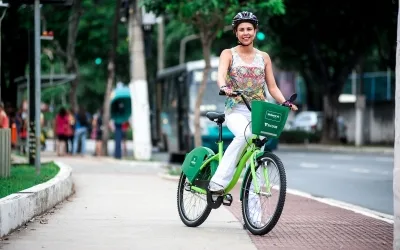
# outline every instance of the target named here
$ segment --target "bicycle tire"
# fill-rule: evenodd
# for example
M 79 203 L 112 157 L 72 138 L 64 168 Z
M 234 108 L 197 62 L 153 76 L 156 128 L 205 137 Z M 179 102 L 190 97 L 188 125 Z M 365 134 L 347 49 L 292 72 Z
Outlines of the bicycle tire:
M 264 161 L 269 160 L 273 161 L 279 172 L 280 185 L 278 202 L 276 206 L 275 210 L 271 218 L 268 223 L 264 226 L 260 228 L 254 227 L 250 221 L 246 212 L 248 209 L 248 203 L 249 193 L 252 177 L 251 171 L 248 171 L 243 180 L 244 184 L 243 196 L 242 203 L 242 214 L 244 222 L 246 227 L 252 234 L 257 235 L 264 235 L 270 232 L 275 226 L 279 220 L 283 210 L 285 202 L 286 196 L 286 191 L 287 185 L 285 169 L 283 164 L 279 157 L 274 154 L 270 152 L 264 152 L 264 154 L 260 156 L 255 160 L 260 161 Z M 260 165 L 256 165 L 256 172 L 259 166 Z
M 177 204 L 179 215 L 181 220 L 186 226 L 191 227 L 197 227 L 201 225 L 208 217 L 211 212 L 212 208 L 211 208 L 207 205 L 206 205 L 204 210 L 199 217 L 193 220 L 191 220 L 188 218 L 182 205 L 183 201 L 183 192 L 185 189 L 185 183 L 186 177 L 184 173 L 181 173 L 181 175 L 179 181 L 177 193 Z

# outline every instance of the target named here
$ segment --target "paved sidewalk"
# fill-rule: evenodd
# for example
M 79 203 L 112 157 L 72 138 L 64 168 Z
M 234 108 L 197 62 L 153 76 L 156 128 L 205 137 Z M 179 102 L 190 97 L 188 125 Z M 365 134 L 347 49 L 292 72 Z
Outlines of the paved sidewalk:
M 272 231 L 267 235 L 261 237 L 257 237 L 249 234 L 258 249 L 315 249 L 326 250 L 330 249 L 335 250 L 339 249 L 354 250 L 393 250 L 393 225 L 386 222 L 344 209 L 337 207 L 328 205 L 314 200 L 293 195 L 287 193 L 284 209 L 281 217 L 278 223 Z M 227 208 L 242 222 L 241 203 L 235 198 L 232 206 Z M 239 197 L 239 187 L 236 187 L 233 193 L 235 197 Z
M 237 219 L 225 208 L 213 212 L 202 226 L 198 228 L 189 228 L 183 225 L 179 218 L 176 206 L 176 183 L 161 179 L 156 175 L 160 170 L 155 164 L 146 166 L 135 164 L 119 163 L 91 157 L 79 158 L 66 158 L 58 159 L 72 166 L 76 193 L 65 202 L 59 205 L 54 212 L 37 219 L 26 227 L 8 236 L 6 240 L 0 241 L 0 250 L 40 250 L 44 249 L 67 250 L 116 249 L 120 250 L 129 249 L 135 250 L 158 249 L 213 249 L 252 250 L 256 249 L 250 238 Z
M 339 249 L 352 250 L 393 250 L 393 224 L 345 209 L 319 202 L 315 200 L 287 193 L 286 200 L 283 212 L 278 223 L 269 234 L 262 236 L 255 236 L 248 232 L 250 238 L 259 250 L 272 249 L 284 249 L 291 250 L 304 249 L 335 250 Z M 226 207 L 232 212 L 239 221 L 243 221 L 242 216 L 241 203 L 239 199 L 240 184 L 232 192 L 234 202 L 230 207 Z M 169 180 L 176 183 L 176 177 L 168 177 Z

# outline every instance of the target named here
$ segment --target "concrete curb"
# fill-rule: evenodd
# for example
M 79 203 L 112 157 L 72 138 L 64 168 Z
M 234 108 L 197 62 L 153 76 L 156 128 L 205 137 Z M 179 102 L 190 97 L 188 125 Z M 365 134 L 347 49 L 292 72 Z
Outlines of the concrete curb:
M 71 195 L 73 191 L 72 168 L 60 162 L 54 162 L 60 169 L 58 174 L 50 180 L 46 182 L 10 195 L 0 199 L 0 237 L 4 236 L 23 225 L 34 217 L 44 213 Z

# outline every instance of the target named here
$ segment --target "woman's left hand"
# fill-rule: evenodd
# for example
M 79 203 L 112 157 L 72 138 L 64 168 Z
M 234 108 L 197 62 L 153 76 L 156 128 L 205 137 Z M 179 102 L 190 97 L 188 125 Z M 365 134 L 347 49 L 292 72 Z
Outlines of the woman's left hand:
M 288 101 L 286 101 L 281 105 L 288 107 L 292 108 L 291 109 L 291 110 L 296 111 L 298 110 L 298 107 L 296 105 L 291 102 L 287 100 Z
M 298 107 L 294 104 L 292 104 L 291 107 L 290 107 L 292 111 L 297 111 L 298 109 Z

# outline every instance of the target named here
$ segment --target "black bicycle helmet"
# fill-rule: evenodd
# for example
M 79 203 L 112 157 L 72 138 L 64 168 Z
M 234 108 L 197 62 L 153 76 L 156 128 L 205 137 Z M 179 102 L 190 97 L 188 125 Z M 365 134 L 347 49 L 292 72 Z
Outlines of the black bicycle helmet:
M 246 11 L 242 11 L 242 12 L 237 13 L 233 19 L 232 23 L 232 27 L 233 31 L 236 31 L 237 27 L 240 23 L 247 22 L 251 23 L 256 27 L 254 28 L 258 28 L 258 20 L 256 16 L 251 12 Z

